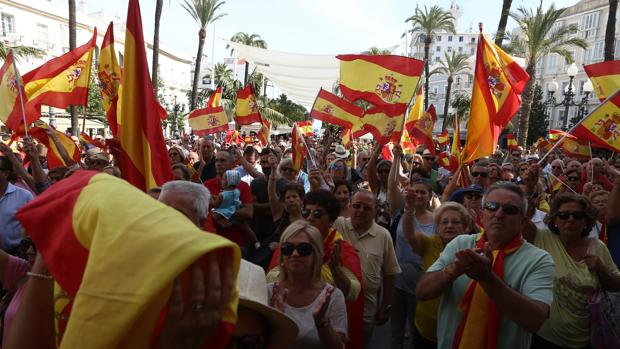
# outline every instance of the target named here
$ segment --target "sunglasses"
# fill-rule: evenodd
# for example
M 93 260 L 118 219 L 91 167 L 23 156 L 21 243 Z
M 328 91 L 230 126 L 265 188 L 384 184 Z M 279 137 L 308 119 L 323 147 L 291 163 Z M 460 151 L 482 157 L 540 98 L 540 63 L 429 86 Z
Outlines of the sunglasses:
M 304 242 L 298 244 L 294 244 L 289 242 L 284 242 L 281 246 L 281 251 L 282 255 L 287 256 L 291 256 L 296 249 L 300 256 L 307 256 L 311 255 L 313 251 L 313 247 L 310 243 Z
M 365 211 L 370 211 L 374 208 L 371 206 L 360 203 L 353 203 L 352 202 L 351 207 L 357 210 L 359 209 L 363 209 Z
M 490 201 L 488 201 L 484 203 L 482 208 L 490 212 L 495 212 L 499 210 L 501 208 L 503 213 L 507 215 L 513 215 L 517 214 L 521 212 L 520 208 L 514 205 L 505 203 L 501 203 Z
M 319 209 L 314 210 L 306 209 L 308 208 L 303 208 L 301 212 L 302 217 L 307 219 L 311 214 L 313 218 L 318 219 L 322 218 L 324 214 L 324 211 Z
M 555 169 L 562 169 L 562 167 L 560 166 L 553 166 L 550 168 Z
M 523 168 L 519 169 L 519 172 L 524 172 L 528 169 L 526 168 Z
M 479 177 L 484 178 L 488 177 L 488 173 L 484 172 L 473 172 L 470 174 L 474 177 Z
M 574 212 L 568 211 L 559 211 L 556 216 L 560 219 L 563 220 L 568 220 L 571 216 L 576 220 L 583 220 L 586 216 L 585 212 L 581 211 L 572 211 Z

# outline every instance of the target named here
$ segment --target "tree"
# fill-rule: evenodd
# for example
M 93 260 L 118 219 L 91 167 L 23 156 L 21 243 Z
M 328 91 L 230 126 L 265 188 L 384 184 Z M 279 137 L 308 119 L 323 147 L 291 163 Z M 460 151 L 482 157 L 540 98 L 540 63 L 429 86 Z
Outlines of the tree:
M 523 92 L 519 124 L 519 144 L 524 147 L 528 138 L 529 119 L 534 95 L 534 87 L 536 83 L 536 62 L 548 54 L 554 53 L 560 55 L 569 63 L 573 63 L 573 57 L 569 48 L 578 47 L 584 49 L 588 47 L 584 39 L 574 36 L 578 31 L 578 25 L 574 23 L 567 25 L 554 26 L 566 9 L 556 9 L 552 3 L 547 11 L 543 10 L 541 1 L 535 12 L 528 8 L 520 7 L 516 13 L 511 13 L 511 17 L 516 20 L 524 37 L 514 37 L 510 44 L 510 51 L 526 58 L 526 71 L 530 77 Z
M 362 54 L 371 55 L 388 55 L 392 53 L 390 50 L 384 49 L 380 49 L 375 46 L 369 48 L 369 50 L 362 52 Z
M 452 123 L 454 118 L 454 117 L 458 117 L 462 123 L 468 120 L 470 111 L 471 101 L 470 95 L 462 92 L 457 92 L 452 99 L 450 106 L 455 110 L 455 114 L 451 114 L 447 119 L 446 123 Z
M 446 53 L 444 55 L 444 60 L 440 60 L 440 67 L 439 67 L 433 71 L 435 72 L 447 75 L 447 86 L 446 93 L 443 116 L 442 131 L 446 129 L 446 120 L 448 116 L 448 109 L 450 105 L 450 96 L 453 82 L 456 75 L 464 74 L 470 70 L 469 64 L 468 60 L 469 56 L 465 54 L 452 52 L 450 56 Z
M 270 108 L 280 113 L 282 117 L 270 119 L 271 123 L 280 124 L 286 124 L 291 125 L 293 122 L 305 120 L 308 118 L 309 114 L 305 107 L 290 100 L 288 98 L 285 94 L 281 94 L 278 99 L 274 99 L 269 101 L 267 105 Z
M 76 4 L 75 0 L 68 0 L 69 14 L 69 46 L 70 50 L 74 50 L 76 47 Z M 73 136 L 79 136 L 79 125 L 78 114 L 76 109 L 72 104 L 69 107 L 71 118 L 71 127 Z
M 430 47 L 437 32 L 442 30 L 451 33 L 455 33 L 454 21 L 455 19 L 451 13 L 442 9 L 441 7 L 435 5 L 429 9 L 424 5 L 424 12 L 418 7 L 416 7 L 414 15 L 406 19 L 405 23 L 411 21 L 413 26 L 410 32 L 424 38 L 424 53 L 425 69 L 424 100 L 424 108 L 428 109 L 429 87 L 429 59 Z
M 198 47 L 196 56 L 190 102 L 190 110 L 194 110 L 196 106 L 196 101 L 198 90 L 198 82 L 200 78 L 200 69 L 202 54 L 207 33 L 207 25 L 221 18 L 227 14 L 223 13 L 215 14 L 225 2 L 220 0 L 183 0 L 184 2 L 182 6 L 198 23 L 200 27 L 198 34 Z
M 160 21 L 162 12 L 163 4 L 163 0 L 156 0 L 155 18 L 154 29 L 153 47 L 152 66 L 152 75 L 151 82 L 158 82 L 158 75 L 159 71 L 158 69 L 159 45 L 159 41 Z M 153 91 L 156 98 L 158 94 L 158 85 L 155 83 L 153 83 Z
M 254 34 L 250 34 L 243 32 L 239 32 L 231 37 L 230 41 L 242 44 L 248 46 L 257 47 L 265 49 L 267 48 L 267 42 L 261 39 L 260 35 Z M 244 82 L 244 86 L 247 85 L 248 81 L 249 68 L 249 64 L 246 60 L 245 65 Z M 226 48 L 230 50 L 230 45 L 227 45 Z M 234 49 L 231 49 L 231 54 L 233 53 Z
M 609 9 L 607 23 L 606 25 L 604 51 L 604 61 L 610 61 L 614 60 L 615 38 L 616 16 L 618 5 L 618 0 L 609 0 Z
M 547 119 L 546 106 L 543 99 L 543 88 L 537 83 L 534 88 L 532 106 L 530 116 L 529 126 L 527 140 L 527 144 L 533 144 L 539 137 L 546 137 L 549 124 Z
M 502 9 L 499 22 L 498 27 L 495 38 L 495 44 L 500 47 L 502 47 L 502 42 L 506 35 L 506 28 L 509 15 L 511 6 L 512 0 L 503 0 Z
M 32 47 L 28 46 L 7 46 L 4 42 L 0 41 L 0 59 L 4 60 L 8 54 L 8 50 L 13 50 L 13 56 L 17 62 L 20 58 L 39 58 L 43 56 L 45 52 L 37 48 Z

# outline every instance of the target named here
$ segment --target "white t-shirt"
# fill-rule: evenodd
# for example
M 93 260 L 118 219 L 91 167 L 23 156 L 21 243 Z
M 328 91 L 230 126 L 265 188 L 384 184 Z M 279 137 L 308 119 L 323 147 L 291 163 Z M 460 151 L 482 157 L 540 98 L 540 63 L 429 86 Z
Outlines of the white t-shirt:
M 314 322 L 313 313 L 323 295 L 330 286 L 335 288 L 331 296 L 327 311 L 327 316 L 330 324 L 334 331 L 345 336 L 347 333 L 347 314 L 344 295 L 338 288 L 327 283 L 317 298 L 308 306 L 296 308 L 286 304 L 284 313 L 293 319 L 299 327 L 299 333 L 297 339 L 291 348 L 321 348 L 319 334 Z M 269 300 L 272 297 L 273 283 L 268 283 L 268 288 Z

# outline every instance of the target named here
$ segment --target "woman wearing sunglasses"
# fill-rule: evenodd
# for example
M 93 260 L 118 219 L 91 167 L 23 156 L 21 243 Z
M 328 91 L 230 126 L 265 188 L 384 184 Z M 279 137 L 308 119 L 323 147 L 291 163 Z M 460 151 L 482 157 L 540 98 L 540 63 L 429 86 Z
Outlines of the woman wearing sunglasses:
M 581 195 L 564 193 L 553 198 L 550 211 L 545 220 L 549 229 L 534 231 L 525 237 L 535 245 L 547 251 L 553 257 L 555 264 L 555 275 L 553 291 L 553 301 L 548 319 L 532 339 L 532 348 L 590 348 L 590 314 L 588 299 L 600 288 L 607 291 L 620 291 L 620 273 L 615 265 L 605 244 L 596 238 L 587 238 L 596 220 L 595 211 L 589 201 Z
M 278 281 L 268 285 L 270 305 L 278 309 L 294 319 L 300 329 L 296 342 L 292 344 L 290 348 L 311 349 L 317 348 L 338 349 L 343 348 L 347 332 L 347 315 L 343 293 L 337 288 L 324 281 L 321 275 L 324 253 L 321 233 L 307 221 L 298 221 L 291 224 L 282 234 L 280 262 L 281 272 Z

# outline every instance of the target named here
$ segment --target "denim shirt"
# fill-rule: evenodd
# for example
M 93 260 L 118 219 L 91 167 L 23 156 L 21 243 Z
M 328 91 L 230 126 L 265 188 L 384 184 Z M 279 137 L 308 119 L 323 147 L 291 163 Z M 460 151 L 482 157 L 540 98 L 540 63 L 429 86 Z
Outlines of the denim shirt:
M 16 219 L 15 215 L 19 209 L 33 199 L 33 195 L 26 190 L 19 188 L 9 182 L 6 191 L 0 198 L 0 226 L 1 248 L 5 251 L 10 251 L 19 246 L 22 239 L 22 226 Z

